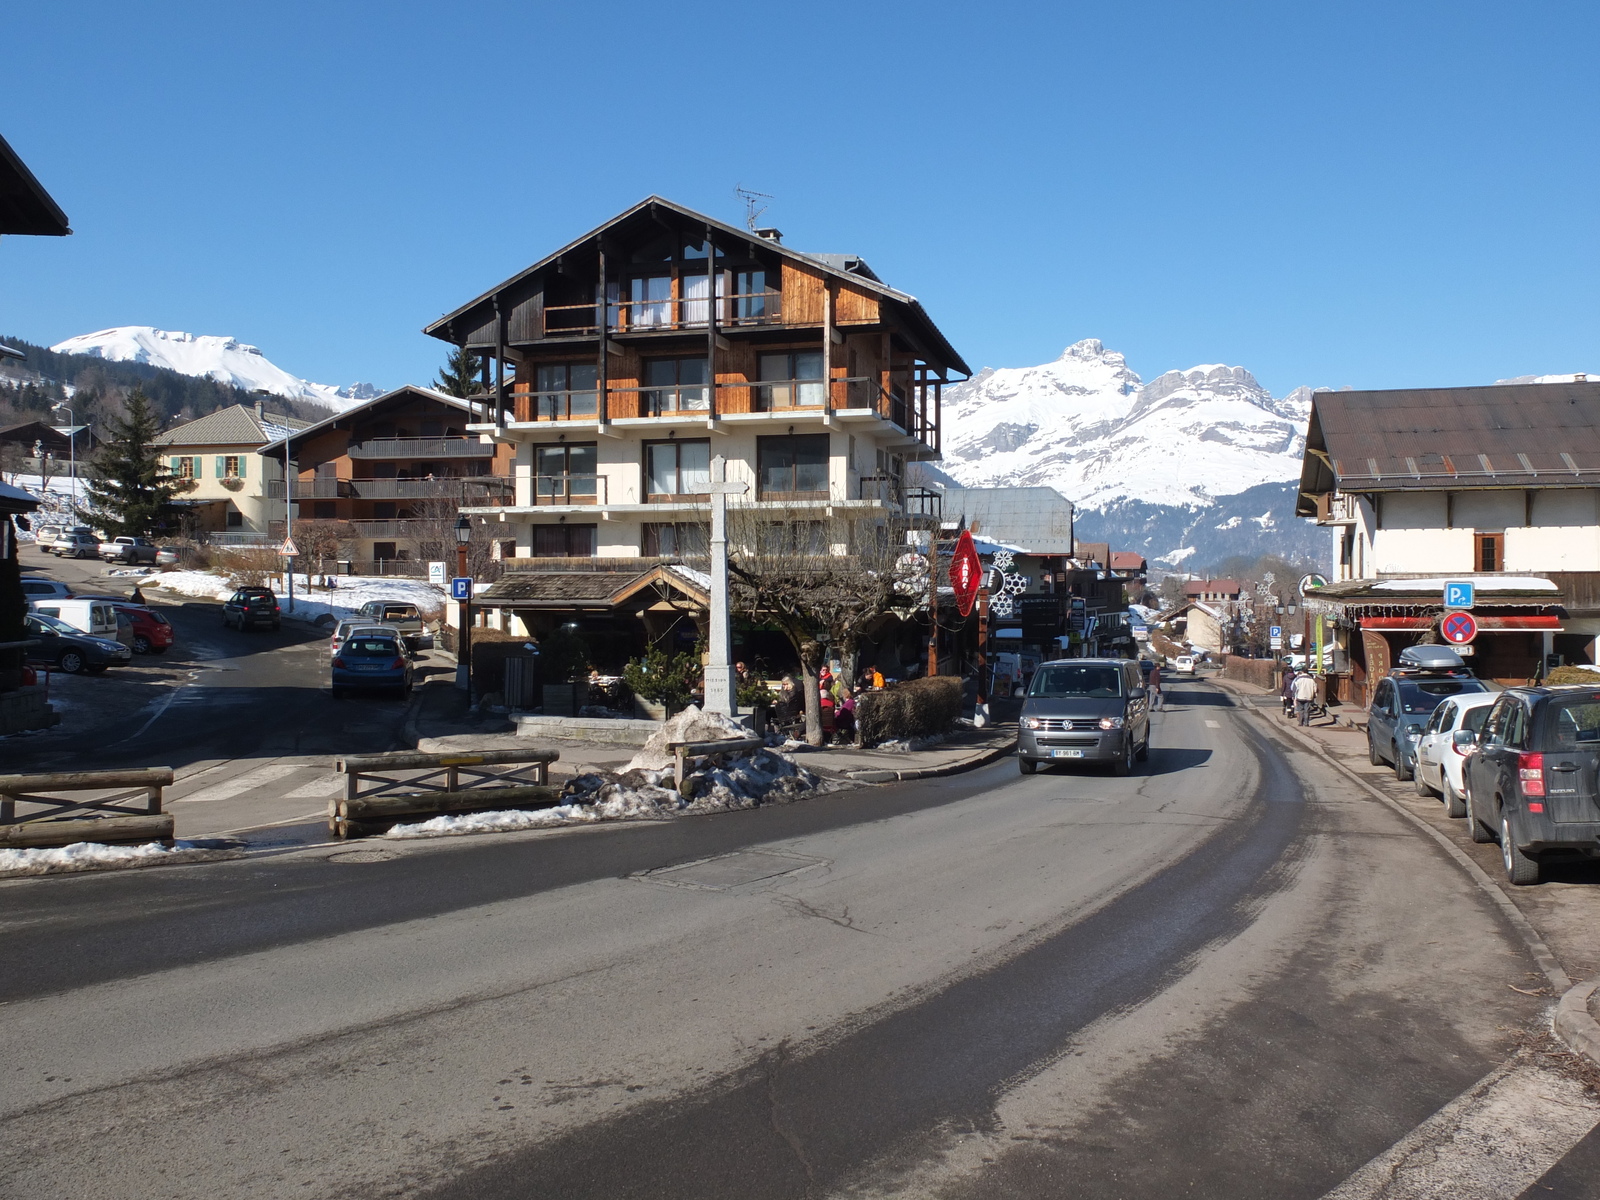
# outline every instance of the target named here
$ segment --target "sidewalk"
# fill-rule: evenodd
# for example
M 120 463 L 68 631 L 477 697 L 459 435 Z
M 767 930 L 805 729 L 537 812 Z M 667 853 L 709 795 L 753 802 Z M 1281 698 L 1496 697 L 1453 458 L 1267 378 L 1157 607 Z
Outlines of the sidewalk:
M 1498 845 L 1473 843 L 1465 820 L 1449 818 L 1439 797 L 1418 795 L 1413 782 L 1398 782 L 1391 766 L 1374 766 L 1369 763 L 1365 727 L 1322 719 L 1303 729 L 1283 716 L 1279 696 L 1252 684 L 1219 678 L 1213 681 L 1262 718 L 1272 732 L 1296 739 L 1322 753 L 1364 786 L 1438 836 L 1461 860 L 1475 868 L 1475 880 L 1497 898 L 1501 908 L 1527 926 L 1526 936 L 1543 943 L 1554 960 L 1546 966 L 1552 997 L 1561 1001 L 1556 1029 L 1569 1043 L 1600 1063 L 1600 1028 L 1588 1010 L 1596 1002 L 1600 961 L 1600 863 L 1552 864 L 1544 869 L 1545 882 L 1535 886 L 1515 887 L 1505 879 Z

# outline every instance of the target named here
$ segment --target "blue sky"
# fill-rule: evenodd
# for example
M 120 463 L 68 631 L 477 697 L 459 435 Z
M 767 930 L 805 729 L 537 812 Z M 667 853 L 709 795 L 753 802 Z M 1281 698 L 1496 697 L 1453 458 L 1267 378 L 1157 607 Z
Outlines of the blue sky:
M 1600 73 L 1592 67 L 1600 10 L 1594 3 L 1036 4 L 531 4 L 279 3 L 49 4 L 8 12 L 0 128 L 72 218 L 71 239 L 6 238 L 0 246 L 0 331 L 45 342 L 118 324 L 148 324 L 253 341 L 278 365 L 319 382 L 428 380 L 444 348 L 419 332 L 424 324 L 651 192 L 736 222 L 735 184 L 775 194 L 768 217 L 796 248 L 861 253 L 886 280 L 917 295 L 974 367 L 1032 365 L 1082 337 L 1100 337 L 1145 377 L 1206 361 L 1245 365 L 1277 394 L 1299 384 L 1368 387 L 1481 383 L 1516 374 L 1600 370 Z

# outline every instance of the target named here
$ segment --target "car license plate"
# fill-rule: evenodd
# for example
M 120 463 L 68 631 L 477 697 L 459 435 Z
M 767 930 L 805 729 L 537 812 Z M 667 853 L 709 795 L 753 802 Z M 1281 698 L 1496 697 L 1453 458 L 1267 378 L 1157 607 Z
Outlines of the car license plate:
M 354 669 L 360 671 L 375 671 L 380 669 L 380 666 L 375 664 L 355 664 Z
M 1057 748 L 1051 750 L 1051 757 L 1056 758 L 1080 758 L 1084 757 L 1084 751 L 1080 749 L 1067 749 Z

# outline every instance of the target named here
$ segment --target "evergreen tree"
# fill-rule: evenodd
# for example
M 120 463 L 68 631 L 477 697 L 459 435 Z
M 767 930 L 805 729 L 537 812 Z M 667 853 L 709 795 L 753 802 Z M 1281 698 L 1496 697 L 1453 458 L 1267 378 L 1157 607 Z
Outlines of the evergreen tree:
M 480 390 L 481 380 L 482 360 L 466 351 L 464 347 L 453 347 L 448 356 L 446 366 L 442 368 L 434 385 L 434 389 L 459 398 L 465 398 Z
M 194 489 L 195 481 L 171 475 L 159 447 L 153 443 L 160 428 L 143 388 L 135 388 L 127 397 L 125 413 L 106 422 L 108 436 L 91 459 L 95 474 L 83 481 L 90 503 L 77 515 L 113 536 L 132 536 L 176 532 L 181 516 L 173 498 Z

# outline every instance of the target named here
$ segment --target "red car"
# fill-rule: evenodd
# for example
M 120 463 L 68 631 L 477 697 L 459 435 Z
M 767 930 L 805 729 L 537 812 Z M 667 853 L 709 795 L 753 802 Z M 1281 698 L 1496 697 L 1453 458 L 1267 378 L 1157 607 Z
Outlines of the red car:
M 164 653 L 175 641 L 174 629 L 164 616 L 151 608 L 128 604 L 116 604 L 117 612 L 127 616 L 132 622 L 132 640 L 131 649 L 137 654 Z

